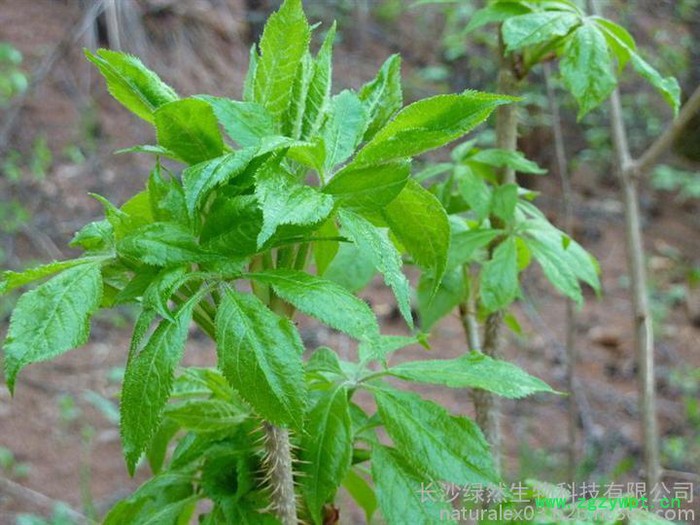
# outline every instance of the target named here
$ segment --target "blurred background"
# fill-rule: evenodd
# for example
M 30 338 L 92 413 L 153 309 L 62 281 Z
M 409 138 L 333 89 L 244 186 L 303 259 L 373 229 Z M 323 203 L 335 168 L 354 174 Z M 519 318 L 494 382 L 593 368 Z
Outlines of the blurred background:
M 265 19 L 281 2 L 259 0 L 0 0 L 0 268 L 15 270 L 74 255 L 66 244 L 83 223 L 101 218 L 102 206 L 87 194 L 94 191 L 119 205 L 145 183 L 152 160 L 140 154 L 114 155 L 115 149 L 154 142 L 152 129 L 111 100 L 100 77 L 84 57 L 82 48 L 107 47 L 135 53 L 183 96 L 204 92 L 239 99 L 250 46 L 259 38 Z M 146 478 L 145 468 L 130 480 L 120 453 L 117 396 L 134 314 L 125 307 L 95 317 L 91 343 L 48 364 L 34 365 L 22 372 L 14 399 L 0 387 L 0 524 L 72 523 L 55 503 L 64 502 L 86 514 L 99 516 Z M 574 237 L 601 260 L 604 294 L 599 300 L 590 293 L 575 325 L 580 360 L 578 479 L 599 482 L 639 480 L 641 451 L 629 298 L 629 278 L 626 272 L 621 199 L 613 172 L 607 109 L 604 105 L 577 124 L 574 101 L 558 89 L 574 191 L 575 219 Z M 695 486 L 695 509 L 700 496 L 700 260 L 700 116 L 695 120 L 641 188 L 654 322 L 657 330 L 659 412 L 665 480 L 692 482 Z M 338 21 L 334 91 L 368 82 L 390 53 L 402 53 L 406 102 L 434 94 L 468 89 L 494 90 L 497 72 L 496 27 L 489 26 L 467 36 L 463 31 L 481 0 L 418 6 L 403 0 L 304 1 L 311 22 L 320 21 L 313 40 L 319 44 L 333 20 Z M 687 95 L 700 83 L 700 0 L 600 1 L 605 14 L 631 31 L 646 58 L 663 73 L 675 75 Z M 545 396 L 503 403 L 507 478 L 513 482 L 531 477 L 552 482 L 566 482 L 566 404 L 564 398 Z M 504 356 L 564 391 L 564 303 L 534 268 L 525 279 L 525 295 L 514 310 L 523 332 L 510 334 Z M 552 173 L 545 177 L 520 178 L 520 184 L 540 192 L 539 205 L 561 226 L 561 185 L 556 173 L 548 102 L 540 70 L 524 86 L 519 148 Z M 622 83 L 622 100 L 633 152 L 639 154 L 666 126 L 672 115 L 661 99 L 631 74 Z M 458 318 L 447 319 L 432 331 L 433 356 L 452 357 L 466 350 Z M 390 334 L 403 332 L 390 295 L 377 280 L 364 294 Z M 308 347 L 328 344 L 352 353 L 350 342 L 304 319 L 301 330 Z M 213 349 L 193 331 L 188 360 L 193 363 L 213 364 Z M 457 412 L 471 413 L 466 393 L 424 390 Z M 0 332 L 4 333 L 17 294 L 0 297 Z M 484 147 L 493 143 L 492 121 L 474 135 Z M 17 489 L 17 484 L 46 495 L 46 499 Z M 419 348 L 407 352 L 409 359 L 426 352 Z

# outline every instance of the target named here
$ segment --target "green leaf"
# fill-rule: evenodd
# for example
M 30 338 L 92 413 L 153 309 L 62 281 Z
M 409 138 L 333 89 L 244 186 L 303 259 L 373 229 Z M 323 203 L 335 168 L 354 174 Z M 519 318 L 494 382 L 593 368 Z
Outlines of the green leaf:
M 492 191 L 483 179 L 468 166 L 458 166 L 456 171 L 459 191 L 464 200 L 475 213 L 479 221 L 483 220 L 490 214 L 491 205 Z
M 422 330 L 427 332 L 442 318 L 453 312 L 454 308 L 464 301 L 466 290 L 461 268 L 456 268 L 447 272 L 436 286 L 434 277 L 426 273 L 422 273 L 417 289 L 418 309 L 421 321 L 420 325 Z
M 178 99 L 177 95 L 172 88 L 167 85 L 153 72 L 146 68 L 138 58 L 130 55 L 100 48 L 95 54 L 85 49 L 86 58 L 96 65 L 106 80 L 109 92 L 124 106 L 138 116 L 149 122 L 154 123 L 154 110 L 167 103 L 172 102 Z
M 369 124 L 362 140 L 370 141 L 382 127 L 383 128 L 395 113 L 400 110 L 403 103 L 403 97 L 401 83 L 401 56 L 395 53 L 387 59 L 377 74 L 376 78 L 362 86 L 358 94 L 366 109 L 369 117 Z
M 450 249 L 448 256 L 447 268 L 455 268 L 464 264 L 472 260 L 476 251 L 486 247 L 499 235 L 503 233 L 503 230 L 493 229 L 475 229 L 456 232 L 452 234 Z
M 483 265 L 481 273 L 481 301 L 483 305 L 490 313 L 504 308 L 510 304 L 517 296 L 519 288 L 518 281 L 518 269 L 515 238 L 508 237 L 496 247 L 491 259 Z
M 422 383 L 443 385 L 453 388 L 477 388 L 486 390 L 507 398 L 516 399 L 540 392 L 554 393 L 553 389 L 541 380 L 528 374 L 523 370 L 515 365 L 506 361 L 493 359 L 479 352 L 474 351 L 455 359 L 445 359 L 407 362 L 387 369 L 390 374 L 401 379 Z
M 183 305 L 174 316 L 174 322 L 163 319 L 140 351 L 138 349 L 145 334 L 144 326 L 139 329 L 135 328 L 135 333 L 125 373 L 120 406 L 122 443 L 129 473 L 133 475 L 137 463 L 142 454 L 150 445 L 152 439 L 160 425 L 165 407 L 171 393 L 175 368 L 181 360 L 186 342 L 193 309 L 200 298 L 196 295 Z
M 517 99 L 510 97 L 470 91 L 460 94 L 440 95 L 415 102 L 402 110 L 385 126 L 371 140 L 358 154 L 354 162 L 360 164 L 375 164 L 392 160 L 406 158 L 437 148 L 459 138 L 485 120 L 496 107 L 512 102 Z
M 564 54 L 560 62 L 560 70 L 567 88 L 575 98 L 579 106 L 578 119 L 580 119 L 608 98 L 617 85 L 617 80 L 613 73 L 613 65 L 604 35 L 596 26 L 590 23 L 585 23 L 575 31 L 565 47 Z
M 603 33 L 610 49 L 616 56 L 618 63 L 618 70 L 622 71 L 631 58 L 631 53 L 636 50 L 636 44 L 633 37 L 626 29 L 611 21 L 606 19 L 594 16 L 590 18 L 596 23 Z
M 256 297 L 250 294 L 242 294 L 228 287 L 223 293 L 216 317 L 216 337 L 219 366 L 227 380 L 256 411 L 259 415 L 276 424 L 289 425 L 296 429 L 301 429 L 306 397 L 306 389 L 301 357 L 303 346 L 299 334 L 292 322 L 273 313 Z
M 325 117 L 330 99 L 332 80 L 332 58 L 333 44 L 336 33 L 336 26 L 335 21 L 328 32 L 313 64 L 313 71 L 305 102 L 301 137 L 305 138 L 313 136 L 318 132 Z
M 502 33 L 504 42 L 509 52 L 552 40 L 557 37 L 564 37 L 573 29 L 581 23 L 581 17 L 575 13 L 564 11 L 541 11 L 508 18 L 502 25 Z
M 414 327 L 410 307 L 410 290 L 408 281 L 401 270 L 402 262 L 400 255 L 385 233 L 360 216 L 348 210 L 340 210 L 339 215 L 341 223 L 341 231 L 356 243 L 360 251 L 367 253 L 377 271 L 383 274 L 386 284 L 393 290 L 401 313 L 409 326 Z
M 511 224 L 514 220 L 515 211 L 518 199 L 518 186 L 515 184 L 504 184 L 497 187 L 493 190 L 491 210 L 494 215 L 502 220 L 507 224 Z
M 562 257 L 563 248 L 559 249 L 553 248 L 552 246 L 530 238 L 525 241 L 527 246 L 531 251 L 536 260 L 538 261 L 546 277 L 552 285 L 565 295 L 580 305 L 584 302 L 580 286 L 576 276 L 568 266 L 565 257 Z
M 349 90 L 345 90 L 331 99 L 328 116 L 321 130 L 326 150 L 324 167 L 327 172 L 350 157 L 362 139 L 367 126 L 367 116 L 364 106 L 356 94 Z
M 374 490 L 364 476 L 360 475 L 355 469 L 349 469 L 342 483 L 342 485 L 352 497 L 355 502 L 364 512 L 367 523 L 371 523 L 372 516 L 376 510 L 378 505 Z
M 221 185 L 242 174 L 255 156 L 257 151 L 256 147 L 249 147 L 190 167 L 183 171 L 182 178 L 188 212 L 193 215 L 198 206 L 212 190 Z
M 167 181 L 161 175 L 160 164 L 157 164 L 155 169 L 152 170 L 148 182 L 148 194 L 150 202 L 151 212 L 154 220 L 161 222 L 175 222 L 187 227 L 191 226 L 185 200 L 185 195 L 181 184 L 177 178 L 171 176 Z
M 259 58 L 257 46 L 254 42 L 249 51 L 249 60 L 248 69 L 244 78 L 243 91 L 242 95 L 245 102 L 255 102 L 255 79 L 257 70 L 257 66 Z
M 298 139 L 301 137 L 306 101 L 314 69 L 314 61 L 309 52 L 306 52 L 298 66 L 288 109 L 283 119 L 284 124 L 282 130 L 283 135 Z
M 393 449 L 380 445 L 375 445 L 372 450 L 371 460 L 373 477 L 376 489 L 376 496 L 383 515 L 388 525 L 406 525 L 409 516 L 411 525 L 433 525 L 437 523 L 458 523 L 451 518 L 453 511 L 451 506 L 441 495 L 441 489 L 438 483 L 433 482 L 407 465 L 398 453 Z
M 202 229 L 200 240 L 206 249 L 227 255 L 248 256 L 257 252 L 257 239 L 262 226 L 262 213 L 259 209 L 257 199 L 251 195 L 244 195 L 231 198 L 217 199 L 212 205 Z
M 631 56 L 632 65 L 636 71 L 652 85 L 663 97 L 672 108 L 676 116 L 680 107 L 680 97 L 681 91 L 676 77 L 662 77 L 659 72 L 637 54 L 633 52 Z
M 467 26 L 464 31 L 465 35 L 469 34 L 475 30 L 488 24 L 504 22 L 510 18 L 532 12 L 527 6 L 516 2 L 505 1 L 507 2 L 496 2 L 476 11 L 471 17 Z
M 259 247 L 264 245 L 281 225 L 312 225 L 324 221 L 332 211 L 334 204 L 333 197 L 319 192 L 315 188 L 301 184 L 295 180 L 293 176 L 280 167 L 273 165 L 268 165 L 260 170 L 256 175 L 257 184 L 255 190 L 263 216 L 263 227 L 259 234 L 257 241 Z
M 270 16 L 265 26 L 259 45 L 261 55 L 257 61 L 254 77 L 253 100 L 265 107 L 274 119 L 280 119 L 288 109 L 292 94 L 293 86 L 298 67 L 304 55 L 307 51 L 311 33 L 311 29 L 303 12 L 301 0 L 285 0 L 279 10 Z
M 362 250 L 354 243 L 340 243 L 337 255 L 335 257 L 324 274 L 324 278 L 331 280 L 339 284 L 352 292 L 357 292 L 366 286 L 372 279 L 376 272 L 374 264 L 375 256 Z
M 259 104 L 251 102 L 241 102 L 223 98 L 206 95 L 198 95 L 194 97 L 210 104 L 217 119 L 231 139 L 244 148 L 257 145 L 265 137 L 276 134 L 275 122 L 272 116 L 264 107 Z
M 7 270 L 0 274 L 0 295 L 4 294 L 33 282 L 74 267 L 86 264 L 92 264 L 106 261 L 109 257 L 101 257 L 85 257 L 60 261 L 56 261 L 20 272 L 16 272 Z
M 419 343 L 418 337 L 408 336 L 381 335 L 381 337 L 361 342 L 358 348 L 360 360 L 363 363 L 374 360 L 385 362 L 388 355 L 407 346 Z
M 415 181 L 409 180 L 400 194 L 386 206 L 383 215 L 393 233 L 407 250 L 417 264 L 429 270 L 435 276 L 435 285 L 437 286 L 445 272 L 450 241 L 450 228 L 447 215 L 439 200 Z
M 226 401 L 214 399 L 192 399 L 170 406 L 166 409 L 165 414 L 185 429 L 202 434 L 226 431 L 233 432 L 237 426 L 247 419 L 248 415 L 235 405 Z
M 496 167 L 502 167 L 506 166 L 512 168 L 517 171 L 522 173 L 537 174 L 544 174 L 548 171 L 541 168 L 534 162 L 526 158 L 522 152 L 493 148 L 480 151 L 469 157 L 469 161 L 475 161 Z
M 477 425 L 469 419 L 450 415 L 444 408 L 413 393 L 375 389 L 374 394 L 379 412 L 387 432 L 398 450 L 417 471 L 426 473 L 434 478 L 460 484 L 475 483 L 487 484 L 497 480 L 488 445 Z
M 346 333 L 359 340 L 372 339 L 379 335 L 379 328 L 375 317 L 367 303 L 351 294 L 343 287 L 333 282 L 300 271 L 285 269 L 276 269 L 251 274 L 247 276 L 256 281 L 269 284 L 280 298 L 291 304 L 299 310 L 320 320 L 325 324 L 335 329 Z
M 20 297 L 13 312 L 4 345 L 4 368 L 8 388 L 13 391 L 17 374 L 21 369 L 30 364 L 51 359 L 67 351 L 82 345 L 87 341 L 89 333 L 89 321 L 91 316 L 99 307 L 102 296 L 102 281 L 100 273 L 100 265 L 92 263 L 70 268 L 33 290 L 26 293 Z
M 154 266 L 171 266 L 196 262 L 201 262 L 216 259 L 216 255 L 208 252 L 201 248 L 193 236 L 186 228 L 170 222 L 160 222 L 147 225 L 126 236 L 118 245 L 118 254 Z
M 168 268 L 161 271 L 150 283 L 143 293 L 143 298 L 142 303 L 145 308 L 152 309 L 164 318 L 174 322 L 168 303 L 173 294 L 188 280 L 189 275 L 185 266 Z
M 343 385 L 323 393 L 308 416 L 308 422 L 301 445 L 302 492 L 304 493 L 310 512 L 315 523 L 322 523 L 321 512 L 324 504 L 332 499 L 350 467 L 352 455 L 352 435 L 347 390 Z
M 162 105 L 154 113 L 158 144 L 175 153 L 188 164 L 195 164 L 223 155 L 223 142 L 216 118 L 210 105 L 205 101 L 194 99 L 182 99 Z
M 339 251 L 339 241 L 335 240 L 322 240 L 316 241 L 312 244 L 313 255 L 316 268 L 316 272 L 319 276 L 323 276 Z M 335 219 L 331 217 L 323 223 L 323 224 L 317 231 L 317 236 L 323 238 L 335 238 L 339 237 L 339 232 L 335 223 Z
M 112 251 L 115 240 L 115 234 L 113 226 L 108 220 L 104 220 L 96 221 L 89 223 L 81 228 L 74 236 L 69 245 L 73 247 L 80 247 L 91 253 L 98 253 L 106 251 Z
M 341 206 L 359 212 L 367 211 L 371 212 L 381 210 L 399 195 L 406 184 L 410 175 L 410 163 L 406 161 L 396 161 L 383 164 L 358 167 L 351 165 L 339 171 L 323 189 L 323 192 L 333 195 L 336 202 Z

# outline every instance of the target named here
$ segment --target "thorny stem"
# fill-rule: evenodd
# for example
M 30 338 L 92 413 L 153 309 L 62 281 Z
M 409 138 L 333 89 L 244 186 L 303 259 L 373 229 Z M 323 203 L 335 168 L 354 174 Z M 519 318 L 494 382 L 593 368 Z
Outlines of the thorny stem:
M 568 415 L 567 432 L 568 479 L 573 481 L 576 475 L 577 455 L 576 445 L 578 421 L 577 400 L 575 384 L 576 359 L 577 361 L 575 338 L 575 314 L 574 305 L 572 299 L 566 299 L 565 324 L 566 335 L 565 344 L 566 387 L 569 394 L 567 401 L 567 411 Z M 554 140 L 557 173 L 561 181 L 563 197 L 564 230 L 567 234 L 572 235 L 574 218 L 573 193 L 564 142 L 561 118 L 555 91 L 551 78 L 551 67 L 549 63 L 544 63 L 544 74 L 551 115 Z
M 265 435 L 265 465 L 269 482 L 272 489 L 271 497 L 273 506 L 282 525 L 298 525 L 296 494 L 295 496 L 293 473 L 293 461 L 288 429 L 279 427 L 268 422 L 263 422 L 263 428 Z

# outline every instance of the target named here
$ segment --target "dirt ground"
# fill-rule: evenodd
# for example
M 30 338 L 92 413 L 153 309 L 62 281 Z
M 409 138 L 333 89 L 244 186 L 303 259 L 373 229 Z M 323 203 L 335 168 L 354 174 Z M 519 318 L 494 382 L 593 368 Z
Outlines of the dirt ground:
M 130 311 L 124 309 L 95 319 L 90 343 L 51 362 L 31 366 L 21 373 L 14 399 L 0 383 L 0 446 L 12 451 L 15 464 L 0 472 L 1 476 L 82 511 L 87 503 L 101 513 L 147 478 L 146 466 L 130 479 L 121 456 L 118 428 L 105 412 L 96 408 L 89 391 L 114 400 L 129 341 Z M 46 136 L 54 153 L 73 143 L 85 149 L 87 161 L 74 165 L 57 152 L 52 167 L 43 180 L 28 179 L 20 185 L 0 180 L 1 201 L 20 200 L 30 213 L 31 223 L 15 235 L 2 237 L 7 266 L 13 268 L 54 257 L 69 257 L 66 241 L 81 224 L 100 217 L 101 207 L 87 192 L 97 192 L 118 203 L 144 183 L 148 170 L 148 158 L 110 154 L 116 149 L 151 141 L 150 130 L 112 102 L 81 56 L 77 42 L 30 99 L 13 143 L 24 152 L 39 131 Z M 577 238 L 601 261 L 604 294 L 598 299 L 591 292 L 576 319 L 581 417 L 578 439 L 579 459 L 586 466 L 581 480 L 631 482 L 639 480 L 641 450 L 625 248 L 622 204 L 615 188 L 579 173 L 575 174 Z M 700 461 L 698 427 L 689 423 L 686 408 L 688 397 L 673 377 L 700 368 L 700 326 L 689 318 L 700 291 L 688 289 L 685 269 L 700 267 L 700 217 L 698 203 L 681 206 L 669 195 L 657 195 L 644 188 L 645 236 L 657 324 L 659 425 L 665 443 L 686 443 L 687 452 L 664 457 L 664 463 L 671 471 L 665 482 L 695 480 L 695 511 L 700 516 Z M 523 400 L 502 402 L 507 478 L 516 482 L 533 476 L 551 482 L 566 482 L 566 397 L 543 395 Z M 565 303 L 533 268 L 525 278 L 525 297 L 514 309 L 524 334 L 509 334 L 503 356 L 562 391 L 566 390 L 563 354 Z M 27 64 L 35 66 L 79 16 L 78 1 L 4 0 L 0 1 L 0 41 L 9 41 L 24 52 Z M 396 46 L 397 39 L 369 32 L 366 42 L 348 34 L 336 53 L 342 58 L 335 74 L 338 86 L 357 86 L 371 77 L 387 55 L 400 50 L 407 55 L 404 76 L 434 60 L 436 51 L 426 51 L 430 35 L 417 35 L 404 49 Z M 214 87 L 214 94 L 237 94 L 246 62 L 247 36 L 243 20 L 237 34 L 225 43 L 233 75 L 223 79 L 214 67 L 199 85 L 196 78 L 179 79 L 171 62 L 162 77 L 185 94 Z M 466 349 L 459 319 L 452 317 L 433 330 L 430 357 L 455 357 Z M 381 319 L 384 333 L 406 333 L 388 291 L 377 279 L 364 294 Z M 0 489 L 0 525 L 13 525 L 19 512 L 46 515 L 51 511 L 37 499 L 14 496 Z M 308 348 L 329 344 L 351 356 L 354 348 L 348 340 L 303 318 L 300 326 Z M 458 413 L 472 414 L 467 393 L 422 387 L 420 391 Z M 552 178 L 539 183 L 540 203 L 556 223 L 561 206 L 559 184 Z M 186 358 L 187 363 L 215 364 L 213 347 L 193 332 Z M 413 347 L 397 356 L 396 360 L 425 358 L 427 350 Z M 88 147 L 83 129 L 87 122 L 92 126 L 94 146 Z M 242 14 L 243 2 L 230 2 L 234 14 Z M 359 523 L 355 514 L 343 516 L 343 523 Z M 96 106 L 86 104 L 88 92 L 95 97 Z M 11 298 L 1 298 L 4 313 Z

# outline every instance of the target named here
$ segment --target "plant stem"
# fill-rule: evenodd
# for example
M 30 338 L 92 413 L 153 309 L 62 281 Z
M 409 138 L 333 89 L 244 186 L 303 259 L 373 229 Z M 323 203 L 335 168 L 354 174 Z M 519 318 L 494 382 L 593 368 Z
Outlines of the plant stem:
M 289 437 L 289 431 L 265 421 L 263 427 L 265 435 L 265 445 L 267 473 L 272 490 L 271 498 L 273 506 L 282 525 L 298 525 L 296 498 L 294 488 L 292 452 Z
M 577 360 L 575 338 L 575 314 L 574 305 L 572 299 L 566 299 L 565 324 L 565 348 L 566 388 L 569 393 L 567 400 L 567 412 L 568 416 L 567 427 L 568 440 L 567 445 L 567 462 L 568 478 L 571 482 L 575 481 L 577 462 L 576 443 L 577 439 L 578 415 L 575 383 L 576 379 L 575 373 Z M 571 236 L 573 234 L 574 220 L 573 194 L 564 141 L 559 106 L 551 77 L 551 67 L 549 63 L 543 63 L 544 73 L 551 115 L 554 140 L 557 172 L 561 181 L 563 198 L 564 231 Z

